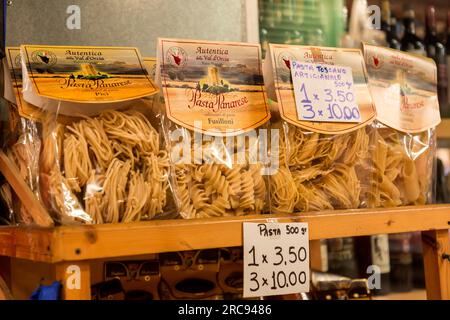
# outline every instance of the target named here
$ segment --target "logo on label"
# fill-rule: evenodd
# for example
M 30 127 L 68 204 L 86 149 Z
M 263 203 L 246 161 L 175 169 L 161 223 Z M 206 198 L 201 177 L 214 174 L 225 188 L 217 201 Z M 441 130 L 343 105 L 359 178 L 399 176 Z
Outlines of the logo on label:
M 167 63 L 173 66 L 178 67 L 184 67 L 186 64 L 188 60 L 188 56 L 186 52 L 183 48 L 179 47 L 173 47 L 169 48 L 166 55 L 166 59 Z
M 289 70 L 291 69 L 291 61 L 296 59 L 291 53 L 287 52 L 281 52 L 278 57 L 278 61 L 280 65 L 285 66 L 283 67 Z
M 31 56 L 32 60 L 34 63 L 43 64 L 48 66 L 52 66 L 56 64 L 57 60 L 56 56 L 53 52 L 45 50 L 37 50 L 32 52 Z
M 379 56 L 376 55 L 372 55 L 367 58 L 369 59 L 368 64 L 371 66 L 375 69 L 380 69 L 384 63 Z

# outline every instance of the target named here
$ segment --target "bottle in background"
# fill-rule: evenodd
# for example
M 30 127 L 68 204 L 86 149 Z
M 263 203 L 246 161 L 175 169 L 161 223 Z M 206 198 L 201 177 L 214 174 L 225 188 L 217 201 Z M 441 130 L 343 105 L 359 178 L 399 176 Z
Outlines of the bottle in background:
M 407 292 L 413 290 L 413 273 L 411 245 L 411 233 L 403 233 L 401 234 L 395 234 L 389 235 L 390 261 L 391 272 L 390 273 L 390 286 L 392 292 Z
M 404 30 L 404 35 L 401 42 L 401 50 L 404 51 L 417 54 L 426 56 L 426 52 L 424 44 L 416 34 L 416 30 L 415 11 L 411 8 L 407 8 L 404 14 L 403 20 Z
M 396 17 L 392 15 L 390 19 L 390 29 L 389 33 L 387 37 L 387 41 L 390 48 L 398 50 L 401 50 L 401 44 L 399 36 L 398 25 Z
M 357 259 L 359 267 L 360 277 L 363 278 L 368 278 L 374 274 L 374 271 L 380 271 L 380 286 L 371 289 L 372 293 L 376 295 L 387 295 L 390 291 L 390 268 L 389 245 L 389 238 L 387 234 L 379 234 L 381 235 L 364 236 L 355 238 L 355 243 L 357 254 Z M 369 285 L 376 284 L 371 281 L 369 281 Z M 370 265 L 375 267 L 369 269 Z
M 359 276 L 358 264 L 356 258 L 354 238 L 337 238 L 328 240 L 328 272 L 339 275 L 351 278 L 352 279 L 358 278 Z
M 435 8 L 432 6 L 428 6 L 426 12 L 426 28 L 425 45 L 427 53 L 427 56 L 435 61 L 437 67 L 438 79 L 438 98 L 441 112 L 441 116 L 449 116 L 449 110 L 447 94 L 448 87 L 447 72 L 447 61 L 446 49 L 443 43 L 440 42 L 437 35 L 436 16 Z
M 446 47 L 447 59 L 446 57 L 447 65 L 447 84 L 449 84 L 450 82 L 450 11 L 448 11 L 447 14 L 447 32 Z M 450 85 L 447 85 L 448 90 L 447 93 L 447 104 L 449 107 L 450 109 Z
M 425 288 L 425 283 L 424 268 L 423 261 L 421 232 L 415 232 L 411 234 L 411 246 L 412 258 L 413 280 L 413 284 L 414 288 L 421 289 Z
M 386 39 L 388 37 L 391 30 L 391 25 L 390 20 L 391 16 L 390 1 L 388 0 L 382 0 L 381 5 L 381 30 L 385 32 L 386 35 Z

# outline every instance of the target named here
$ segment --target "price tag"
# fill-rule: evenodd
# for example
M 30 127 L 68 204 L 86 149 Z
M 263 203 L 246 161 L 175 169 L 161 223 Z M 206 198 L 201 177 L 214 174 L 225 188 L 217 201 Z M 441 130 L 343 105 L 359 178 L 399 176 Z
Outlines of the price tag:
M 350 67 L 343 66 L 291 61 L 291 68 L 297 112 L 299 120 L 326 122 L 361 122 L 361 116 L 354 92 L 353 87 L 354 85 L 352 71 Z
M 254 297 L 309 292 L 310 282 L 309 247 L 308 223 L 244 223 L 244 297 Z

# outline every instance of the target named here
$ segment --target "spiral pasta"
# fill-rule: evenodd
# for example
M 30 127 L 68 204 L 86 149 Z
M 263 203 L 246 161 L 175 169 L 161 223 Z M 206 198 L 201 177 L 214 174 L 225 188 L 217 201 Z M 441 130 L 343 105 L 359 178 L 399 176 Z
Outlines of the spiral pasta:
M 60 219 L 72 218 L 89 223 L 105 223 L 128 222 L 150 219 L 163 212 L 167 202 L 169 161 L 167 152 L 160 148 L 159 135 L 142 113 L 135 111 L 116 111 L 108 110 L 93 118 L 85 118 L 66 127 L 58 124 L 56 128 L 44 127 L 46 132 L 41 160 L 44 190 L 47 190 L 47 203 L 60 215 Z
M 249 152 L 250 144 L 236 137 L 228 138 L 233 140 L 233 147 L 229 148 L 222 139 L 217 137 L 213 138 L 209 137 L 201 142 L 192 141 L 187 149 L 191 154 L 191 161 L 174 161 L 174 185 L 179 204 L 181 216 L 186 219 L 212 217 L 245 215 L 252 213 L 257 214 L 261 213 L 266 209 L 268 192 L 265 180 L 261 174 L 261 165 L 254 163 Z M 183 152 L 178 152 L 177 156 L 183 157 Z M 183 141 L 177 143 L 182 145 Z M 187 132 L 186 129 L 180 129 Z

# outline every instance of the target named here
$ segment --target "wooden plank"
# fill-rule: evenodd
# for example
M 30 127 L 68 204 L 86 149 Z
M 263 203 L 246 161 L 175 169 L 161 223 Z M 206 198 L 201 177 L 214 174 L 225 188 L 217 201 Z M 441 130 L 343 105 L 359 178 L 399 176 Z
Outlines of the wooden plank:
M 47 286 L 53 283 L 54 279 L 54 265 L 46 263 L 22 259 L 12 258 L 11 261 L 11 290 L 16 300 L 28 300 L 33 292 L 41 285 Z
M 61 299 L 66 300 L 90 300 L 91 296 L 90 263 L 86 261 L 79 261 L 77 262 L 68 262 L 60 263 L 56 264 L 56 280 L 60 281 L 62 285 Z
M 337 211 L 332 211 L 316 213 L 307 213 L 296 216 L 286 216 L 274 215 L 192 220 L 155 221 L 120 225 L 106 225 L 75 227 L 65 227 L 57 229 L 58 251 L 54 251 L 54 259 L 58 261 L 80 260 L 164 252 L 223 247 L 242 246 L 242 222 L 265 222 L 269 220 L 283 222 L 297 221 L 302 222 L 308 222 L 310 226 L 310 240 L 388 233 L 396 233 L 447 228 L 450 220 L 450 206 L 445 205 L 423 207 L 408 207 L 388 209 Z
M 12 286 L 11 285 L 11 258 L 6 256 L 0 256 L 0 275 L 8 287 Z
M 450 119 L 442 119 L 441 123 L 438 125 L 437 130 L 437 135 L 438 139 L 450 139 Z
M 450 253 L 449 232 L 447 228 L 443 230 L 438 230 L 422 232 L 422 241 L 423 247 L 424 267 L 426 284 L 427 298 L 431 300 L 450 300 Z M 449 255 L 448 257 L 444 255 Z
M 16 166 L 6 155 L 3 151 L 0 151 L 0 170 L 8 181 L 11 186 L 21 201 L 26 210 L 29 212 L 32 217 L 35 224 L 39 226 L 46 227 L 53 226 L 53 221 L 47 211 L 42 204 L 36 197 L 30 188 L 22 178 L 20 173 Z
M 374 296 L 373 299 L 376 300 L 427 300 L 426 290 L 413 290 L 413 291 L 401 293 L 391 293 L 386 295 L 380 296 Z
M 8 286 L 7 287 L 6 283 L 0 275 L 0 300 L 13 300 L 13 297 Z
M 308 222 L 310 226 L 310 240 L 314 240 L 343 237 L 446 229 L 450 220 L 450 205 L 433 205 L 396 208 L 316 212 L 289 216 L 283 215 L 266 215 L 190 220 L 163 220 L 124 224 L 114 224 L 58 227 L 53 229 L 7 227 L 0 229 L 3 234 L 10 232 L 15 240 L 13 250 L 5 250 L 25 259 L 50 262 L 75 261 L 149 254 L 164 252 L 238 246 L 242 246 L 242 223 L 274 221 L 283 222 Z
M 323 241 L 325 240 L 313 240 L 311 241 L 310 242 L 310 265 L 311 269 L 316 271 L 323 272 L 327 272 L 328 270 L 327 252 L 322 249 L 326 249 L 326 245 L 325 247 L 322 242 Z
M 0 227 L 0 256 L 5 256 L 44 262 L 52 262 L 52 249 L 51 249 L 54 237 L 54 228 L 20 227 Z

